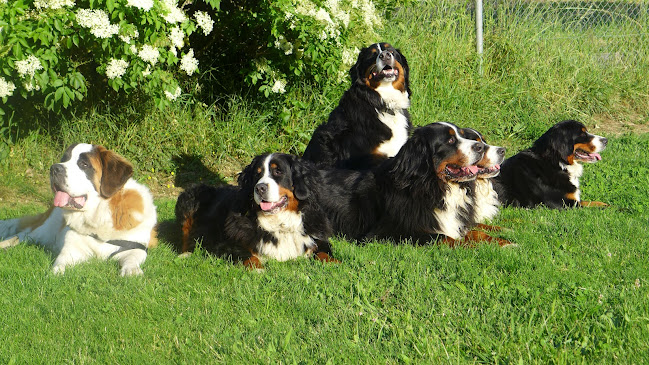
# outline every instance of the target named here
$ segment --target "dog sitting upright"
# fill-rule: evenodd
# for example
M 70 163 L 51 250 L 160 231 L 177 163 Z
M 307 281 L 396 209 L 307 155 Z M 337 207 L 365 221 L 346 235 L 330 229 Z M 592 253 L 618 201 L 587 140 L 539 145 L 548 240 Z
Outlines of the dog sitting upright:
M 50 173 L 51 188 L 55 194 L 52 207 L 46 212 L 36 216 L 0 221 L 0 247 L 5 248 L 16 245 L 23 240 L 47 247 L 57 255 L 52 268 L 55 273 L 63 273 L 66 267 L 85 261 L 94 256 L 105 259 L 112 258 L 120 263 L 122 276 L 143 274 L 140 266 L 147 258 L 147 249 L 156 245 L 156 210 L 149 190 L 131 178 L 133 171 L 132 165 L 122 157 L 102 146 L 86 144 L 74 144 L 66 150 L 60 162 L 51 166 Z
M 408 109 L 410 105 L 409 69 L 405 55 L 387 43 L 377 43 L 361 50 L 356 63 L 350 70 L 352 85 L 342 96 L 338 105 L 330 114 L 327 122 L 317 127 L 302 157 L 315 163 L 320 168 L 332 168 L 365 169 L 376 165 L 387 158 L 394 157 L 407 139 L 411 125 Z

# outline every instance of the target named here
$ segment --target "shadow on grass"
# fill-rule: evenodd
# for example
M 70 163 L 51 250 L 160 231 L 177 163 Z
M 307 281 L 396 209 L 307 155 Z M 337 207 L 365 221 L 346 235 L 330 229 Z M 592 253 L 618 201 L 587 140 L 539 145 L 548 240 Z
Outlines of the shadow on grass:
M 177 187 L 187 188 L 200 183 L 216 186 L 226 184 L 225 178 L 206 167 L 202 161 L 202 156 L 196 155 L 188 155 L 184 154 L 173 158 L 173 162 L 176 167 L 176 175 L 174 183 Z

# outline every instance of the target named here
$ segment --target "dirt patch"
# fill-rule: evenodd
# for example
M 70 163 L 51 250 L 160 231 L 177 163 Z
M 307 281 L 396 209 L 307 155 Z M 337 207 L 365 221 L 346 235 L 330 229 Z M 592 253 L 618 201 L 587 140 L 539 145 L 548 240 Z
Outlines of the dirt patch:
M 640 134 L 649 133 L 649 121 L 647 117 L 637 114 L 636 115 L 630 114 L 626 114 L 624 119 L 607 114 L 599 114 L 593 116 L 594 126 L 589 130 L 593 133 L 608 136 L 618 136 L 624 134 Z

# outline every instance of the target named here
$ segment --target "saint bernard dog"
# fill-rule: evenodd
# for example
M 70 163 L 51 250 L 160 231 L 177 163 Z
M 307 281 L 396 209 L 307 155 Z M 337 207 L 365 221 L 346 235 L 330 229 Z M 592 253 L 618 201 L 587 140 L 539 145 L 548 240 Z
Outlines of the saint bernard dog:
M 315 162 L 319 168 L 333 168 L 363 169 L 376 165 L 387 158 L 394 157 L 407 139 L 411 125 L 408 109 L 410 105 L 409 68 L 405 57 L 400 51 L 387 43 L 376 43 L 361 50 L 356 63 L 350 70 L 352 85 L 343 95 L 338 105 L 331 113 L 327 122 L 317 127 L 303 155 L 305 159 Z
M 373 170 L 359 171 L 336 169 L 324 170 L 322 207 L 327 213 L 335 232 L 352 239 L 364 239 L 387 238 L 397 242 L 408 238 L 414 243 L 425 244 L 431 241 L 452 246 L 467 244 L 461 240 L 474 241 L 483 241 L 485 237 L 468 234 L 475 223 L 474 208 L 474 184 L 479 169 L 477 165 L 485 156 L 485 143 L 464 137 L 458 127 L 451 123 L 441 122 L 417 128 L 395 157 L 384 161 Z M 506 245 L 511 243 L 500 239 L 493 239 L 500 245 Z
M 583 124 L 574 120 L 567 120 L 558 123 L 552 127 L 533 143 L 532 147 L 521 152 L 505 160 L 501 166 L 500 176 L 494 178 L 499 198 L 503 204 L 508 206 L 532 208 L 541 205 L 554 209 L 559 209 L 575 207 L 604 207 L 609 205 L 596 201 L 581 201 L 579 180 L 583 172 L 583 163 L 594 163 L 602 159 L 599 153 L 606 148 L 608 139 L 589 133 Z
M 133 171 L 132 165 L 121 156 L 99 145 L 83 144 L 74 144 L 66 150 L 60 162 L 51 166 L 50 173 L 51 188 L 55 194 L 52 207 L 46 212 L 36 216 L 0 221 L 0 247 L 7 248 L 24 241 L 42 245 L 56 254 L 53 266 L 54 273 L 63 273 L 66 268 L 94 257 L 117 260 L 121 267 L 121 276 L 143 274 L 141 267 L 147 256 L 147 250 L 157 244 L 155 227 L 157 220 L 152 196 L 148 189 L 131 178 Z
M 218 256 L 227 257 L 252 269 L 261 269 L 265 260 L 271 259 L 282 261 L 311 256 L 323 261 L 337 261 L 331 258 L 331 247 L 329 241 L 332 231 L 328 220 L 318 203 L 320 192 L 320 173 L 312 163 L 287 154 L 273 153 L 258 156 L 243 170 L 238 179 L 238 186 L 226 186 L 216 187 L 199 185 L 182 192 L 176 204 L 175 213 L 182 230 L 183 252 L 193 252 L 196 242 L 200 242 L 203 249 Z

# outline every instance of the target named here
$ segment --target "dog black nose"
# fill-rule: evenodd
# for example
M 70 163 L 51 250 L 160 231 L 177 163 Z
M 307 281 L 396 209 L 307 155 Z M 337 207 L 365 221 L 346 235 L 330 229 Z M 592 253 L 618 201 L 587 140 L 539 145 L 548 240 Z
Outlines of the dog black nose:
M 485 146 L 483 143 L 476 143 L 470 148 L 475 152 L 480 153 L 484 152 Z
M 379 56 L 378 56 L 380 60 L 387 61 L 391 60 L 393 57 L 392 53 L 391 53 L 388 51 L 384 51 L 380 53 Z
M 64 167 L 60 164 L 55 164 L 51 166 L 50 172 L 50 176 L 53 177 L 58 177 L 62 176 L 65 172 L 65 171 Z
M 503 147 L 499 147 L 496 152 L 498 156 L 504 156 L 506 151 L 507 150 Z
M 255 186 L 255 192 L 260 196 L 264 196 L 268 190 L 268 185 L 264 183 L 260 183 Z
M 608 139 L 604 137 L 601 137 L 601 144 L 602 142 L 603 146 L 606 146 L 608 142 Z

